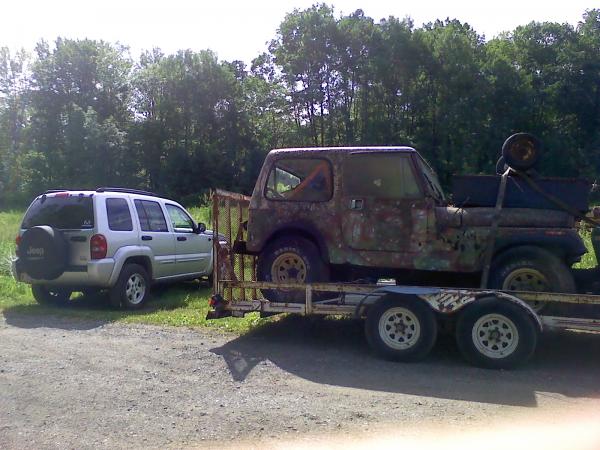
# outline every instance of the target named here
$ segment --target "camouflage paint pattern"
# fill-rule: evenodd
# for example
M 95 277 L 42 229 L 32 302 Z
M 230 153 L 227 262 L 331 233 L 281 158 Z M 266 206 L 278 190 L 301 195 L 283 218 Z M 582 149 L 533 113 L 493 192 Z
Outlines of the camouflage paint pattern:
M 267 156 L 250 201 L 245 250 L 256 255 L 270 242 L 282 234 L 299 233 L 313 239 L 318 245 L 325 260 L 332 264 L 394 269 L 415 269 L 429 271 L 464 272 L 476 272 L 482 269 L 484 253 L 495 208 L 460 208 L 449 206 L 435 191 L 419 168 L 419 155 L 414 149 L 407 147 L 365 147 L 359 148 L 329 148 L 273 150 Z M 344 194 L 343 179 L 354 175 L 343 173 L 343 159 L 354 152 L 397 152 L 409 156 L 422 194 L 421 198 L 388 200 L 364 198 L 352 199 Z M 321 202 L 290 201 L 279 199 L 267 199 L 264 193 L 270 170 L 275 162 L 289 158 L 320 158 L 330 161 L 333 174 L 333 194 L 330 200 Z M 513 208 L 502 210 L 495 246 L 498 250 L 521 239 L 529 243 L 555 241 L 570 239 L 573 244 L 571 251 L 573 259 L 586 251 L 574 227 L 573 220 L 568 214 L 558 211 Z M 352 200 L 362 201 L 357 209 L 352 209 Z

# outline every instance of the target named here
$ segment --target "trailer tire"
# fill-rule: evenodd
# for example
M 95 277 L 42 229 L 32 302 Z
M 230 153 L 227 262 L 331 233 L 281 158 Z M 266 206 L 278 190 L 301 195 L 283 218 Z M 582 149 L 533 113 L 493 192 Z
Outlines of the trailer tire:
M 418 299 L 399 297 L 387 297 L 380 300 L 369 308 L 365 324 L 365 333 L 367 341 L 373 350 L 380 356 L 386 359 L 398 361 L 415 361 L 424 358 L 430 351 L 435 343 L 437 336 L 437 322 L 433 310 L 424 302 Z
M 464 309 L 457 320 L 456 333 L 457 344 L 464 358 L 472 364 L 481 367 L 493 369 L 510 369 L 526 362 L 533 354 L 536 348 L 538 333 L 537 327 L 529 313 L 519 306 L 509 302 L 499 300 L 493 296 L 475 302 Z

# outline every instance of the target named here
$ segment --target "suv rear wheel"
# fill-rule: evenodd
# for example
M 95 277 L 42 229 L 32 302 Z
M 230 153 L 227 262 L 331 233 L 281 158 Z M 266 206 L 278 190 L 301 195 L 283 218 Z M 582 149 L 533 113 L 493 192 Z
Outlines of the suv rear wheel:
M 72 291 L 68 289 L 56 288 L 50 288 L 43 285 L 36 284 L 31 286 L 33 296 L 38 303 L 42 305 L 51 305 L 60 306 L 65 305 L 69 301 Z
M 147 272 L 145 268 L 138 264 L 126 264 L 122 269 L 117 282 L 110 291 L 109 296 L 111 305 L 117 308 L 121 306 L 127 309 L 140 309 L 149 297 L 150 289 L 150 280 Z
M 329 268 L 322 259 L 316 245 L 308 239 L 298 236 L 292 236 L 279 238 L 267 246 L 259 256 L 257 266 L 257 276 L 260 281 L 286 283 L 329 282 Z M 304 290 L 283 289 L 271 290 L 262 290 L 263 295 L 269 300 L 273 302 L 305 303 L 305 294 Z

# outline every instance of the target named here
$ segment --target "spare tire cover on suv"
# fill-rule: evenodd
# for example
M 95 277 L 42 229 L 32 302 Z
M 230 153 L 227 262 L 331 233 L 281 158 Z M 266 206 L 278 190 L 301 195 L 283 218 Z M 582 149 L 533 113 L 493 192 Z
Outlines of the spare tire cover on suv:
M 22 236 L 19 246 L 19 259 L 22 270 L 32 278 L 40 280 L 52 280 L 57 278 L 65 271 L 67 260 L 67 247 L 66 242 L 62 234 L 57 230 L 49 226 L 41 225 L 43 226 L 35 226 L 26 230 Z

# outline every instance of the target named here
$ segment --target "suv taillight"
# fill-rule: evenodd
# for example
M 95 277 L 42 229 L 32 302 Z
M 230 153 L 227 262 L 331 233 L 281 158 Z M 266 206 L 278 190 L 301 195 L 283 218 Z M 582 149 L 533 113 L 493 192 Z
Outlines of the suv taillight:
M 91 237 L 90 242 L 90 252 L 92 260 L 101 259 L 105 258 L 107 253 L 107 242 L 105 236 L 101 234 L 96 234 Z

